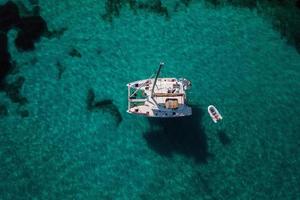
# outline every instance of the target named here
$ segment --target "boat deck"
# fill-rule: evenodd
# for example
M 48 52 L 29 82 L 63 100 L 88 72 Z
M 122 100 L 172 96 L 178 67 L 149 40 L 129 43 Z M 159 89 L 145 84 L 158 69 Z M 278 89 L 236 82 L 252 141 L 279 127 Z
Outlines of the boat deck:
M 182 83 L 175 78 L 158 78 L 155 86 L 153 95 L 151 96 L 154 79 L 148 79 L 136 81 L 131 83 L 127 84 L 128 88 L 128 108 L 127 112 L 135 114 L 148 116 L 151 117 L 174 117 L 187 116 L 192 114 L 191 108 L 186 105 L 185 102 L 186 95 Z M 131 90 L 136 91 L 131 94 Z M 142 93 L 141 97 L 137 93 Z

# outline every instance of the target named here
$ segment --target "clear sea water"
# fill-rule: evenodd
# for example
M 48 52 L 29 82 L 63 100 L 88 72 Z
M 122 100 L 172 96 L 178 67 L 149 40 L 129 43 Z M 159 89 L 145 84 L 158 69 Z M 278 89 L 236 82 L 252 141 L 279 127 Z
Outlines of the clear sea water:
M 174 5 L 173 1 L 163 1 L 170 11 L 169 18 L 150 12 L 139 11 L 135 13 L 128 6 L 123 6 L 118 17 L 114 17 L 112 22 L 104 21 L 101 16 L 105 11 L 105 2 L 100 0 L 75 0 L 54 1 L 40 0 L 41 14 L 51 30 L 67 29 L 60 37 L 48 38 L 42 36 L 34 51 L 24 52 L 17 51 L 13 41 L 16 36 L 16 30 L 9 31 L 9 50 L 18 67 L 17 74 L 10 76 L 11 80 L 21 75 L 26 79 L 20 93 L 28 99 L 28 103 L 22 106 L 12 103 L 4 93 L 0 93 L 0 102 L 8 107 L 8 116 L 0 117 L 0 199 L 181 199 L 300 199 L 300 100 L 300 55 L 272 26 L 269 20 L 252 9 L 224 6 L 216 8 L 200 1 L 191 3 L 188 7 L 180 6 L 176 12 L 171 9 Z M 185 77 L 194 84 L 188 94 L 189 104 L 193 106 L 194 115 L 190 118 L 171 120 L 154 120 L 127 114 L 127 82 L 147 78 L 156 70 L 160 61 L 166 62 L 161 77 Z M 114 113 L 104 109 L 88 110 L 86 100 L 89 89 L 94 91 L 96 101 L 111 99 L 121 113 L 122 120 L 119 124 Z M 206 110 L 209 104 L 215 105 L 223 116 L 223 121 L 217 124 L 213 123 Z M 81 57 L 73 57 L 68 54 L 73 48 L 80 52 Z M 29 111 L 29 117 L 20 117 L 20 109 Z M 59 67 L 64 69 L 59 79 Z

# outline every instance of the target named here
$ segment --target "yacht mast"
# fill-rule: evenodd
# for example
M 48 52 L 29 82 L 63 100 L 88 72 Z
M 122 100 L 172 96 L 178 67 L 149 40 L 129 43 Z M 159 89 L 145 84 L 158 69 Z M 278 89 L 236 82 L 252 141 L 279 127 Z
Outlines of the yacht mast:
M 153 97 L 155 85 L 156 85 L 157 79 L 160 73 L 160 71 L 162 67 L 163 65 L 164 67 L 164 63 L 162 61 L 159 66 L 159 68 L 156 74 L 154 82 L 151 93 L 151 97 Z

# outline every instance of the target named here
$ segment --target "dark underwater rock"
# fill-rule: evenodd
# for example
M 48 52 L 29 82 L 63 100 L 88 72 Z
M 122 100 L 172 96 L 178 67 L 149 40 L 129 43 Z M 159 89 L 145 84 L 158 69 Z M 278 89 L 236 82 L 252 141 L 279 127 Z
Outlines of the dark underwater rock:
M 188 7 L 190 4 L 192 0 L 178 0 L 180 1 L 176 1 L 176 2 L 173 9 L 175 11 L 173 12 L 178 12 L 181 7 L 181 5 L 186 6 L 184 7 Z
M 64 27 L 56 30 L 49 31 L 51 30 L 46 31 L 44 35 L 46 36 L 44 37 L 50 38 L 48 39 L 55 38 L 60 38 L 65 32 L 66 30 L 67 32 L 68 28 Z
M 155 1 L 147 3 L 140 3 L 138 4 L 138 8 L 141 9 L 151 12 L 163 15 L 164 16 L 169 17 L 169 15 L 168 11 L 166 7 L 162 5 L 161 0 L 155 0 Z
M 121 3 L 120 0 L 106 0 L 105 5 L 105 7 L 106 13 L 102 15 L 102 17 L 103 19 L 108 21 L 112 21 L 112 18 L 118 16 L 119 16 L 121 7 Z
M 296 4 L 296 7 L 300 9 L 300 0 L 297 0 L 295 6 Z
M 34 16 L 26 17 L 21 18 L 19 14 L 19 10 L 16 4 L 10 1 L 5 4 L 0 6 L 0 90 L 3 90 L 5 83 L 5 79 L 11 70 L 12 66 L 11 57 L 8 51 L 7 37 L 6 32 L 15 27 L 19 28 L 17 37 L 15 43 L 18 49 L 26 50 L 30 50 L 34 49 L 34 42 L 39 39 L 41 35 L 47 28 L 46 22 L 44 21 L 42 17 L 38 16 Z
M 23 77 L 18 77 L 14 82 L 10 83 L 6 83 L 4 89 L 7 95 L 10 99 L 11 101 L 15 103 L 20 103 L 18 104 L 23 105 L 29 102 L 28 101 L 26 98 L 22 96 L 20 91 L 25 81 L 25 78 Z
M 104 100 L 98 101 L 94 103 L 94 107 L 95 111 L 97 109 L 102 110 L 108 112 L 113 116 L 114 116 L 115 119 L 118 126 L 121 123 L 122 119 L 121 113 L 120 112 L 118 108 L 113 102 L 114 101 L 110 99 L 106 99 Z
M 88 111 L 96 111 L 98 110 L 108 112 L 115 118 L 117 125 L 119 125 L 123 119 L 122 120 L 122 116 L 118 108 L 113 102 L 113 100 L 109 99 L 98 101 L 95 100 L 95 94 L 93 90 L 94 89 L 89 89 L 86 102 Z
M 19 32 L 16 39 L 15 40 L 15 44 L 17 48 L 25 51 L 33 50 L 34 48 L 34 43 L 33 39 L 32 39 L 27 35 L 23 32 Z
M 298 36 L 297 34 L 294 39 L 295 39 L 295 42 L 296 48 L 299 54 L 300 52 L 300 32 Z
M 29 116 L 29 111 L 27 110 L 20 110 L 19 113 L 22 118 L 25 118 Z
M 95 102 L 94 109 L 96 110 L 98 109 L 102 111 L 110 113 L 115 119 L 117 125 L 119 125 L 123 119 L 122 118 L 121 114 L 118 108 L 113 102 L 111 99 L 106 99 L 101 101 Z
M 7 31 L 14 26 L 20 23 L 20 19 L 19 12 L 18 8 L 16 4 L 10 1 L 7 2 L 7 3 L 1 6 L 0 7 L 0 30 L 5 32 Z
M 58 71 L 58 75 L 57 79 L 60 80 L 64 71 L 65 71 L 66 67 L 62 65 L 58 60 L 56 63 L 56 67 Z
M 161 0 L 154 0 L 143 2 L 139 2 L 135 0 L 123 0 L 125 1 L 117 0 L 106 0 L 105 7 L 106 12 L 102 15 L 102 19 L 108 21 L 112 22 L 113 17 L 117 17 L 120 15 L 120 11 L 123 5 L 129 5 L 130 9 L 131 9 L 135 12 L 139 9 L 144 11 L 156 13 L 164 16 L 169 17 L 169 13 L 168 12 L 167 7 L 163 6 Z M 190 1 L 188 0 L 182 0 L 185 4 Z
M 300 54 L 300 43 L 299 39 L 300 35 L 300 12 L 298 8 L 300 8 L 300 0 L 291 1 L 285 0 L 262 0 L 258 1 L 254 0 L 248 0 L 242 1 L 238 0 L 205 0 L 209 2 L 214 2 L 214 1 L 218 2 L 218 4 L 226 6 L 227 5 L 231 5 L 237 7 L 245 7 L 251 9 L 256 8 L 258 12 L 268 17 L 272 20 L 273 26 L 278 32 L 280 32 L 283 37 L 285 37 L 287 42 L 295 47 Z
M 209 3 L 214 6 L 218 6 L 222 3 L 221 2 L 220 0 L 206 0 L 207 3 Z
M 8 115 L 8 111 L 5 105 L 4 104 L 0 104 L 0 117 L 7 116 Z
M 218 133 L 218 137 L 221 143 L 225 146 L 225 145 L 229 145 L 231 142 L 230 138 L 228 137 L 225 131 L 226 130 L 220 130 Z
M 21 104 L 22 105 L 27 103 L 27 99 L 20 94 L 20 91 L 25 80 L 25 77 L 19 77 L 15 82 L 11 83 L 6 83 L 6 78 L 9 74 L 13 74 L 14 62 L 11 61 L 11 57 L 8 49 L 8 45 L 7 32 L 13 28 L 17 28 L 18 32 L 17 37 L 15 40 L 15 44 L 18 49 L 25 50 L 34 50 L 34 44 L 47 30 L 47 24 L 41 16 L 33 16 L 21 17 L 19 8 L 14 2 L 9 1 L 3 5 L 0 5 L 0 91 L 5 92 L 12 102 Z M 33 10 L 33 14 L 39 14 L 38 0 L 30 0 L 30 3 L 34 6 Z M 25 113 L 22 114 L 26 115 Z
M 79 51 L 74 48 L 72 48 L 69 53 L 70 56 L 72 57 L 76 57 L 81 58 L 82 56 Z
M 5 33 L 0 33 L 0 89 L 3 88 L 4 80 L 7 75 L 11 69 L 12 66 L 10 60 L 11 57 L 9 53 L 8 52 L 8 44 L 7 37 Z
M 35 49 L 34 48 L 34 42 L 38 40 L 41 36 L 43 33 L 47 31 L 47 25 L 43 18 L 39 16 L 32 16 L 28 17 L 25 17 L 21 18 L 21 22 L 18 27 L 20 28 L 17 37 L 15 41 L 15 44 L 18 49 L 24 50 L 26 51 Z
M 94 103 L 94 108 L 98 108 L 101 109 L 105 107 L 106 106 L 112 105 L 113 103 L 114 102 L 110 99 L 106 99 L 106 100 L 99 101 Z
M 95 93 L 94 93 L 93 89 L 89 89 L 88 92 L 86 103 L 88 112 L 89 111 L 93 111 L 92 110 L 94 106 L 95 97 Z
M 190 4 L 192 0 L 181 0 L 179 1 L 185 5 L 185 6 L 189 6 L 189 4 Z
M 7 2 L 7 3 L 1 6 L 0 7 L 0 31 L 8 32 L 10 29 L 14 27 L 18 27 L 19 29 L 17 37 L 15 41 L 15 43 L 18 49 L 25 50 L 30 50 L 34 49 L 34 42 L 38 40 L 43 33 L 47 30 L 47 25 L 43 18 L 40 16 L 36 16 L 20 17 L 18 6 L 14 3 L 10 1 Z
M 22 1 L 17 1 L 15 2 L 17 5 L 18 6 L 20 15 L 25 16 L 35 16 L 40 15 L 40 8 L 39 3 L 40 2 L 36 1 L 29 0 L 30 3 L 32 8 L 30 9 L 28 9 Z

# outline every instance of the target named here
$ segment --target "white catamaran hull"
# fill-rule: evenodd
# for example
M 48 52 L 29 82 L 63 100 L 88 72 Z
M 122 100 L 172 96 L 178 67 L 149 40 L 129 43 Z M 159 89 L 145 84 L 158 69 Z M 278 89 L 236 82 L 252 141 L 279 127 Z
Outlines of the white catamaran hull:
M 132 114 L 141 115 L 149 117 L 156 117 L 163 118 L 180 117 L 192 115 L 192 111 L 190 107 L 186 105 L 186 95 L 185 90 L 187 90 L 191 85 L 189 81 L 185 79 L 167 78 L 158 78 L 161 69 L 164 63 L 160 63 L 158 70 L 155 76 L 155 78 L 151 78 L 137 81 L 127 84 L 128 90 L 128 107 L 127 112 Z
M 182 82 L 175 78 L 159 78 L 156 83 L 153 95 L 151 89 L 153 86 L 155 79 L 150 79 L 140 80 L 127 84 L 128 90 L 128 108 L 127 112 L 133 114 L 151 117 L 169 118 L 172 117 L 180 117 L 192 115 L 192 109 L 186 105 L 186 96 L 185 92 L 186 86 Z M 132 89 L 134 92 L 130 93 Z

